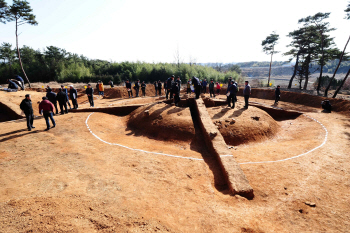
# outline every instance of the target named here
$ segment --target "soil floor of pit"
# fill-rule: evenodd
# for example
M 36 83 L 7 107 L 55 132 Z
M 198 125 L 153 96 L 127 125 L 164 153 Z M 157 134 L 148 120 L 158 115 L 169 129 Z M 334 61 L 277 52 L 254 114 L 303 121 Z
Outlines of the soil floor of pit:
M 334 112 L 330 114 L 322 113 L 320 109 L 280 101 L 279 108 L 301 111 L 323 124 L 329 132 L 325 145 L 303 156 L 282 162 L 240 165 L 254 190 L 255 198 L 251 200 L 229 194 L 217 162 L 208 154 L 198 129 L 192 141 L 160 141 L 141 135 L 136 135 L 126 127 L 126 117 L 119 117 L 102 113 L 73 113 L 55 116 L 57 127 L 45 132 L 45 120 L 37 117 L 34 122 L 36 128 L 30 132 L 26 130 L 26 124 L 23 120 L 0 123 L 0 232 L 347 232 L 350 227 L 350 166 L 349 159 L 350 137 L 350 116 Z M 304 153 L 322 144 L 326 133 L 320 124 L 304 116 L 294 119 L 278 121 L 281 129 L 272 139 L 240 145 L 230 150 L 238 163 L 267 161 L 284 159 Z M 147 97 L 132 99 L 96 99 L 95 106 L 122 105 L 160 101 L 156 98 Z M 105 143 L 95 137 L 88 129 L 86 123 L 89 115 L 87 123 L 92 132 L 106 142 L 115 143 L 142 150 L 205 160 L 193 160 L 147 153 Z M 24 93 L 0 93 L 1 101 L 5 99 L 17 106 L 23 98 Z M 32 92 L 33 104 L 37 116 L 37 103 L 43 94 L 39 92 Z M 243 105 L 243 98 L 238 96 L 238 109 L 223 112 L 229 117 Z M 274 101 L 250 98 L 251 101 L 272 105 Z M 80 107 L 88 107 L 86 96 L 79 99 Z M 219 106 L 209 110 L 221 112 L 225 107 Z

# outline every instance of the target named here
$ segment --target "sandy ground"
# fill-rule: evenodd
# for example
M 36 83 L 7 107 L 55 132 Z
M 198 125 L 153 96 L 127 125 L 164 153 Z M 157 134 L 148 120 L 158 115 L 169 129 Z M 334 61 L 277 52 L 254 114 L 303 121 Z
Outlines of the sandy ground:
M 217 162 L 208 153 L 198 129 L 193 139 L 189 141 L 159 141 L 143 135 L 135 135 L 127 126 L 126 118 L 100 113 L 73 113 L 55 116 L 57 127 L 46 132 L 43 118 L 36 118 L 34 122 L 36 129 L 28 132 L 24 121 L 0 122 L 0 232 L 347 232 L 350 227 L 350 171 L 349 157 L 350 139 L 350 116 L 336 113 L 326 114 L 315 108 L 280 101 L 279 107 L 302 111 L 321 122 L 329 132 L 325 145 L 301 157 L 280 162 L 265 163 L 284 159 L 302 154 L 322 144 L 326 133 L 320 124 L 304 116 L 277 122 L 281 128 L 274 137 L 261 141 L 238 145 L 231 150 L 238 163 L 263 162 L 255 164 L 240 164 L 254 190 L 255 198 L 251 200 L 229 194 Z M 95 106 L 127 104 L 159 101 L 155 98 L 133 99 L 97 99 Z M 1 103 L 5 99 L 17 106 L 22 98 L 20 93 L 11 93 L 11 98 L 5 93 L 0 92 Z M 151 152 L 163 153 L 182 157 L 174 157 L 132 150 L 115 144 L 122 145 Z M 273 100 L 250 99 L 272 106 Z M 41 98 L 40 92 L 33 92 L 34 102 Z M 94 134 L 112 145 L 97 139 L 88 129 L 86 123 Z M 83 107 L 86 96 L 78 100 Z M 238 109 L 225 112 L 230 116 Z M 238 97 L 240 106 L 243 101 L 242 97 Z

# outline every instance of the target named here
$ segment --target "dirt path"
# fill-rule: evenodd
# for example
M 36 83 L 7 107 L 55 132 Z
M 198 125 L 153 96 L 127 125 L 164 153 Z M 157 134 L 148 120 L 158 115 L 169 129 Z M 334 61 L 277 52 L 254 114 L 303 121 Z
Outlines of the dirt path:
M 350 171 L 349 157 L 350 139 L 350 117 L 335 113 L 329 114 L 321 113 L 319 109 L 281 102 L 282 108 L 302 110 L 322 123 L 329 132 L 326 145 L 304 156 L 283 162 L 256 164 L 241 164 L 242 168 L 254 190 L 255 198 L 250 201 L 242 197 L 229 195 L 219 171 L 212 158 L 209 158 L 198 134 L 191 142 L 161 142 L 142 136 L 128 135 L 123 118 L 95 112 L 89 119 L 89 128 L 105 141 L 121 144 L 141 149 L 205 159 L 200 161 L 159 156 L 104 143 L 94 137 L 87 128 L 85 122 L 90 113 L 73 113 L 56 117 L 57 127 L 46 132 L 44 119 L 35 119 L 36 130 L 29 132 L 25 130 L 25 122 L 0 122 L 0 232 L 155 232 L 347 232 L 350 226 L 350 207 L 349 203 Z M 279 122 L 284 130 L 275 138 L 262 142 L 241 145 L 231 151 L 239 162 L 283 159 L 306 151 L 320 144 L 324 136 L 324 132 L 317 123 L 305 117 L 301 117 L 294 121 Z M 252 100 L 272 105 L 272 101 L 257 99 Z M 315 207 L 305 204 L 306 202 L 315 203 Z M 105 104 L 111 100 L 99 100 Z

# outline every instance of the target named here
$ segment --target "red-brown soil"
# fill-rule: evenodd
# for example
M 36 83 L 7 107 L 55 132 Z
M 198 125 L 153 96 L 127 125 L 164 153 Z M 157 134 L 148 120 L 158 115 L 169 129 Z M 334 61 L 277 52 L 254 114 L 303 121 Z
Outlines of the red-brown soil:
M 207 151 L 200 134 L 195 127 L 195 137 L 190 140 L 177 140 L 161 141 L 142 134 L 137 135 L 127 126 L 128 118 L 100 113 L 71 113 L 54 117 L 58 126 L 46 132 L 44 119 L 38 117 L 34 122 L 36 129 L 27 132 L 25 121 L 0 122 L 0 232 L 194 232 L 347 232 L 350 227 L 350 207 L 349 203 L 350 173 L 349 155 L 350 141 L 350 116 L 347 112 L 327 114 L 309 104 L 307 98 L 303 98 L 303 105 L 283 101 L 283 95 L 278 107 L 305 112 L 324 125 L 328 131 L 328 137 L 324 146 L 300 157 L 282 162 L 251 164 L 240 164 L 254 191 L 254 200 L 248 200 L 239 196 L 231 196 L 225 186 L 221 169 Z M 273 137 L 266 137 L 236 146 L 231 150 L 238 163 L 275 161 L 292 157 L 309 151 L 322 144 L 326 133 L 320 124 L 305 116 L 294 119 L 276 120 L 279 129 Z M 146 101 L 156 102 L 160 99 L 147 97 L 132 99 L 96 99 L 96 107 Z M 0 92 L 0 101 L 16 111 L 26 92 L 8 93 Z M 132 150 L 115 144 L 148 151 L 201 159 L 197 160 L 178 158 Z M 269 99 L 251 98 L 251 100 L 272 106 L 273 100 Z M 34 103 L 40 100 L 43 93 L 31 92 Z M 97 139 L 85 125 L 89 115 L 88 125 L 91 131 L 103 140 L 113 144 L 107 144 Z M 89 107 L 84 96 L 78 99 L 82 107 Z M 222 119 L 237 113 L 238 109 L 225 112 Z M 213 114 L 220 113 L 223 107 L 208 109 Z M 249 107 L 249 112 L 260 114 L 257 108 Z M 244 99 L 238 96 L 238 105 L 242 105 Z M 168 111 L 181 109 L 171 106 Z M 235 116 L 236 124 L 240 122 L 240 117 Z

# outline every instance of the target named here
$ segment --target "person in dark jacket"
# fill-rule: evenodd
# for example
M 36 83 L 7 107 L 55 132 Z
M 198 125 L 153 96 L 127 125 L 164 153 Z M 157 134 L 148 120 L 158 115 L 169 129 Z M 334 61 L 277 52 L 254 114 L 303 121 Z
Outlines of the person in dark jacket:
M 331 104 L 329 100 L 325 100 L 321 102 L 322 107 L 326 112 L 327 110 L 330 114 L 332 110 L 332 108 Z
M 181 80 L 179 76 L 178 76 L 176 81 L 175 82 L 177 83 L 179 95 L 180 95 L 181 87 Z
M 86 94 L 87 94 L 90 105 L 90 107 L 94 107 L 93 93 L 93 89 L 91 85 L 92 84 L 88 84 L 88 86 L 86 90 Z
M 130 84 L 129 80 L 126 80 L 125 86 L 126 86 L 128 93 L 129 98 L 132 97 L 133 97 L 132 89 L 131 82 Z
M 236 100 L 235 102 L 237 91 L 237 87 L 232 80 L 231 83 L 228 87 L 227 91 L 229 94 L 227 98 L 228 103 L 228 107 L 229 107 L 234 108 L 235 108 L 235 104 Z M 231 101 L 232 103 L 232 107 L 231 106 Z
M 280 98 L 280 93 L 281 95 L 280 88 L 280 87 L 279 84 L 275 90 L 275 104 L 277 104 L 279 102 Z
M 158 93 L 160 97 L 161 95 L 162 83 L 159 79 L 158 84 Z
M 33 127 L 34 129 L 33 122 L 34 117 L 33 112 L 32 103 L 30 94 L 26 94 L 25 97 L 25 99 L 23 99 L 20 105 L 20 108 L 25 114 L 27 122 L 27 127 L 29 131 L 31 131 Z
M 136 97 L 139 97 L 139 93 L 140 85 L 139 81 L 141 80 L 137 80 L 135 83 L 134 90 L 135 88 L 136 93 Z
M 25 89 L 24 84 L 24 80 L 22 79 L 23 78 L 18 75 L 15 75 L 14 79 L 15 79 L 20 82 L 21 85 L 20 86 L 23 91 Z
M 178 104 L 180 100 L 179 93 L 180 93 L 180 89 L 178 85 L 178 82 L 174 82 L 172 89 L 172 91 L 174 98 L 174 102 L 177 107 L 178 105 Z
M 64 85 L 61 85 L 61 87 L 62 91 L 66 93 L 67 99 L 67 107 L 68 105 L 71 110 L 71 105 L 69 101 L 69 97 L 67 88 L 64 87 Z
M 202 89 L 203 93 L 206 93 L 207 89 L 207 82 L 205 78 L 204 81 L 202 83 Z
M 248 109 L 246 108 L 248 108 L 249 99 L 251 92 L 251 86 L 249 85 L 249 81 L 245 81 L 245 87 L 243 91 L 244 98 L 245 100 L 245 104 L 244 108 Z
M 44 116 L 46 122 L 47 128 L 46 130 L 49 130 L 50 128 L 49 118 L 50 118 L 53 125 L 52 127 L 53 129 L 56 125 L 55 121 L 53 117 L 53 113 L 54 107 L 52 103 L 46 98 L 48 97 L 42 97 L 42 100 L 40 104 L 39 105 L 39 113 Z
M 72 101 L 73 107 L 73 109 L 77 109 L 78 108 L 77 97 L 77 91 L 78 90 L 74 89 L 73 85 L 70 85 L 70 97 Z
M 173 97 L 172 89 L 174 82 L 174 77 L 176 76 L 172 75 L 171 77 L 167 79 L 166 84 L 166 99 L 168 99 L 168 95 L 170 94 L 170 99 L 174 98 Z
M 193 76 L 191 81 L 192 81 L 193 86 L 194 84 L 195 93 L 196 97 L 194 98 L 199 99 L 199 97 L 201 89 L 200 82 L 198 78 L 194 76 Z
M 17 91 L 18 89 L 17 83 L 16 85 L 15 82 L 11 81 L 13 80 L 8 80 L 8 85 L 9 83 L 8 88 L 9 89 Z
M 215 99 L 214 85 L 213 79 L 212 81 L 211 79 L 209 86 L 210 97 L 212 97 L 212 94 Z
M 142 81 L 141 86 L 142 94 L 144 98 L 145 96 L 146 92 L 145 94 L 146 84 L 143 82 L 145 81 Z
M 61 112 L 60 112 L 61 114 L 68 113 L 67 104 L 68 99 L 66 93 L 61 89 L 63 88 L 59 88 L 59 92 L 57 93 L 56 100 L 58 101 L 60 108 Z M 62 109 L 64 108 L 65 110 Z
M 57 96 L 56 93 L 53 92 L 51 88 L 49 88 L 47 93 L 46 96 L 50 102 L 54 105 L 56 112 L 57 115 L 58 113 L 57 102 L 57 98 L 56 100 Z
M 112 89 L 114 86 L 113 81 L 111 79 L 108 84 L 109 84 Z

